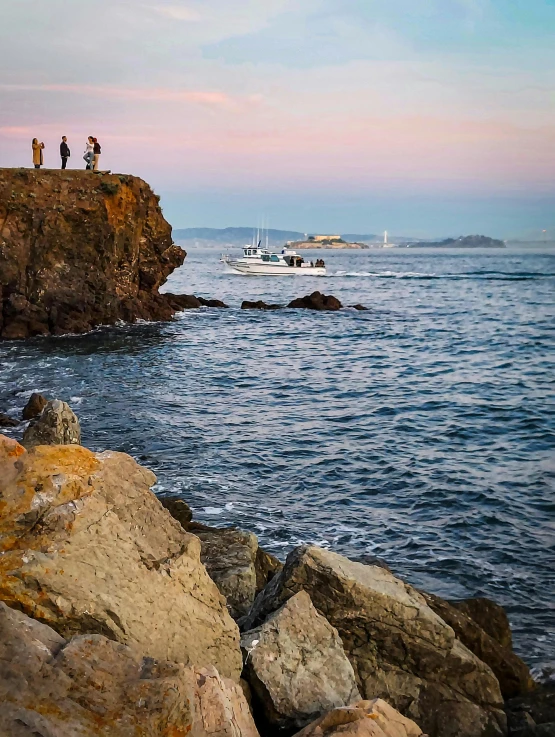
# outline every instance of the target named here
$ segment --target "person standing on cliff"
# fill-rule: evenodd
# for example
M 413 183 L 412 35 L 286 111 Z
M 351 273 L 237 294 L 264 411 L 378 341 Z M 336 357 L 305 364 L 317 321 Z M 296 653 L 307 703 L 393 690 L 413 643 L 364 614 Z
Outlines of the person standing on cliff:
M 101 154 L 101 147 L 97 139 L 93 137 L 93 170 L 98 171 L 99 158 Z
M 89 136 L 86 143 L 86 147 L 85 152 L 83 158 L 86 162 L 86 169 L 88 170 L 92 169 L 92 163 L 94 156 L 94 140 L 92 136 Z
M 65 171 L 67 164 L 67 160 L 70 156 L 70 151 L 69 147 L 67 143 L 67 137 L 63 135 L 60 147 L 61 165 L 61 169 Z
M 34 138 L 32 142 L 33 158 L 33 163 L 35 168 L 40 169 L 43 164 L 43 149 L 45 148 L 45 144 L 43 142 L 39 143 L 37 138 Z

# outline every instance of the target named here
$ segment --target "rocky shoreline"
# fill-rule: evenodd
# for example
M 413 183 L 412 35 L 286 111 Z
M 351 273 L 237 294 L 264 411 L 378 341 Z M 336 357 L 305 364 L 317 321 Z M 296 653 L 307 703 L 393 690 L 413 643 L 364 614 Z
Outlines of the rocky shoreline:
M 23 412 L 28 421 L 20 442 L 0 435 L 0 734 L 16 737 L 120 736 L 315 737 L 419 737 L 547 736 L 555 734 L 555 691 L 535 684 L 525 663 L 513 653 L 510 626 L 502 608 L 485 598 L 451 602 L 415 589 L 381 564 L 360 563 L 312 545 L 293 549 L 284 564 L 261 548 L 255 534 L 234 528 L 213 528 L 196 522 L 184 498 L 153 494 L 154 474 L 125 453 L 94 453 L 81 446 L 80 423 L 66 403 L 34 395 Z

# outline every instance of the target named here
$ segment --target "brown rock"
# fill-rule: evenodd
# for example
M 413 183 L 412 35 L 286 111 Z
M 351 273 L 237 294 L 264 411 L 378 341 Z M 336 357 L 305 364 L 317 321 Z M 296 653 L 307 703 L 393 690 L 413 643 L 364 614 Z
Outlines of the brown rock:
M 201 297 L 197 297 L 202 306 L 217 308 L 229 308 L 223 301 L 216 299 L 208 299 Z
M 315 607 L 338 631 L 356 674 L 362 696 L 384 698 L 406 716 L 413 719 L 433 737 L 445 737 L 450 734 L 460 737 L 489 737 L 506 735 L 506 718 L 501 710 L 502 700 L 498 682 L 490 668 L 469 651 L 455 636 L 453 629 L 431 610 L 423 596 L 383 568 L 355 563 L 343 557 L 313 546 L 304 546 L 291 552 L 282 571 L 276 575 L 256 601 L 243 627 L 255 627 L 298 591 L 305 590 L 310 596 Z M 442 731 L 446 722 L 450 722 L 449 733 Z
M 15 737 L 182 737 L 189 734 L 193 737 L 259 737 L 240 686 L 219 676 L 214 668 L 196 669 L 143 656 L 134 649 L 99 635 L 78 635 L 67 641 L 50 628 L 0 603 L 0 734 Z
M 252 301 L 244 300 L 241 305 L 241 309 L 251 309 L 268 311 L 269 310 L 271 311 L 281 309 L 282 306 L 277 304 L 268 304 L 260 300 L 256 301 Z
M 201 559 L 209 574 L 216 584 L 221 594 L 226 598 L 229 611 L 233 618 L 238 619 L 248 613 L 258 592 L 263 588 L 282 564 L 269 554 L 259 548 L 257 538 L 254 534 L 233 528 L 213 528 L 193 523 L 188 530 L 198 536 L 201 542 Z
M 176 311 L 181 311 L 187 309 L 193 309 L 201 307 L 201 301 L 194 295 L 176 295 L 172 293 L 165 293 L 164 295 L 173 309 Z
M 244 675 L 256 696 L 256 702 L 270 728 L 289 731 L 301 728 L 317 717 L 335 707 L 348 705 L 360 699 L 352 667 L 344 652 L 341 640 L 336 630 L 315 609 L 307 593 L 302 591 L 290 599 L 261 626 L 244 634 L 240 642 L 246 655 Z
M 426 737 L 415 722 L 405 718 L 382 699 L 375 699 L 371 701 L 362 701 L 347 707 L 338 708 L 318 719 L 301 731 L 294 737 L 332 737 L 336 736 L 347 737 L 421 737 Z
M 0 427 L 15 427 L 19 425 L 19 422 L 9 416 L 2 413 L 0 413 Z
M 189 505 L 181 498 L 177 496 L 167 496 L 163 497 L 158 497 L 163 507 L 168 510 L 172 517 L 178 521 L 186 532 L 189 524 L 192 521 L 193 513 Z
M 511 729 L 510 735 L 514 733 L 520 737 L 528 737 L 552 734 L 555 726 L 555 684 L 540 686 L 532 692 L 527 694 L 507 701 L 505 705 Z M 522 735 L 516 729 L 521 723 L 530 726 L 538 727 L 537 731 L 530 734 Z M 551 727 L 551 733 L 544 730 L 540 732 L 539 727 Z
M 184 531 L 150 491 L 156 477 L 125 454 L 109 452 L 95 454 L 79 446 L 38 446 L 26 453 L 21 447 L 0 435 L 0 492 L 3 506 L 0 521 L 0 599 L 46 623 L 66 638 L 85 632 L 102 634 L 114 640 L 137 647 L 151 657 L 200 666 L 214 665 L 222 675 L 238 680 L 242 666 L 238 628 L 227 613 L 224 601 L 200 561 L 200 540 Z
M 455 601 L 450 601 L 451 606 L 460 611 L 475 622 L 492 638 L 505 648 L 512 649 L 512 634 L 510 624 L 505 610 L 498 604 L 486 598 L 479 597 Z
M 368 308 L 363 305 L 359 303 L 356 304 L 352 306 L 352 308 L 358 311 L 368 311 Z
M 480 625 L 463 612 L 464 608 L 460 608 L 434 595 L 422 593 L 428 604 L 454 631 L 459 640 L 472 652 L 490 667 L 498 680 L 505 700 L 534 689 L 535 685 L 527 665 L 508 648 L 501 645 L 482 629 Z M 488 608 L 496 610 L 500 607 L 488 601 Z M 505 642 L 512 640 L 504 634 L 503 638 Z
M 124 321 L 168 319 L 175 311 L 165 296 L 158 291 L 171 272 L 183 263 L 186 253 L 172 242 L 171 227 L 163 218 L 157 198 L 147 184 L 137 177 L 112 175 L 93 177 L 87 171 L 0 169 L 0 337 L 14 339 L 32 336 L 84 332 L 98 325 Z
M 40 415 L 28 425 L 24 433 L 22 443 L 27 448 L 42 445 L 79 445 L 81 441 L 81 430 L 79 421 L 67 403 L 58 400 L 54 400 L 47 403 Z
M 342 308 L 341 302 L 333 296 L 328 296 L 324 295 L 317 290 L 310 295 L 291 301 L 287 306 L 289 308 L 297 308 L 324 311 L 336 311 Z
M 39 416 L 47 405 L 48 401 L 41 393 L 33 393 L 29 399 L 23 410 L 22 419 L 26 421 L 31 420 Z

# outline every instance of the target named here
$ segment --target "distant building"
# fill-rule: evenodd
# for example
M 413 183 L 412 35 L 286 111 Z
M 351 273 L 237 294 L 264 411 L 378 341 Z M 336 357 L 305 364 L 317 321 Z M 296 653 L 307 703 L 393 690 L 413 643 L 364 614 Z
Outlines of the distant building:
M 318 242 L 341 242 L 342 240 L 341 235 L 316 235 L 314 236 L 309 236 L 307 241 Z

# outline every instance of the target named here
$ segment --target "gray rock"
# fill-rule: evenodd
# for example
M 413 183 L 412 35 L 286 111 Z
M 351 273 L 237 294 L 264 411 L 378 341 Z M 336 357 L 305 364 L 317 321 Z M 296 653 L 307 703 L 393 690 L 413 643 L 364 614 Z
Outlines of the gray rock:
M 33 393 L 24 408 L 22 414 L 22 419 L 26 421 L 33 419 L 41 414 L 43 410 L 48 403 L 48 401 L 41 393 Z
M 348 705 L 360 699 L 352 666 L 346 656 L 339 635 L 326 619 L 317 612 L 306 592 L 301 591 L 290 599 L 261 626 L 244 634 L 240 643 L 246 655 L 244 676 L 251 686 L 256 702 L 270 728 L 285 730 L 299 729 L 333 708 Z
M 302 546 L 290 554 L 282 571 L 276 575 L 257 599 L 243 629 L 255 627 L 296 593 L 304 589 L 310 596 L 315 607 L 338 631 L 355 672 L 359 689 L 365 698 L 383 698 L 403 714 L 412 719 L 432 737 L 489 737 L 507 735 L 506 718 L 501 708 L 503 702 L 498 682 L 490 668 L 469 651 L 455 636 L 454 631 L 429 607 L 421 594 L 383 568 L 355 563 L 343 557 L 313 546 Z
M 30 448 L 40 445 L 81 445 L 81 430 L 79 421 L 67 403 L 58 400 L 54 400 L 47 403 L 39 417 L 30 423 L 25 431 L 22 442 L 24 447 Z
M 248 613 L 258 593 L 282 565 L 277 559 L 259 548 L 257 537 L 252 533 L 233 528 L 213 528 L 193 523 L 188 526 L 189 531 L 198 536 L 201 541 L 201 559 L 212 579 L 216 584 L 221 594 L 226 598 L 229 611 L 233 618 L 238 619 Z

